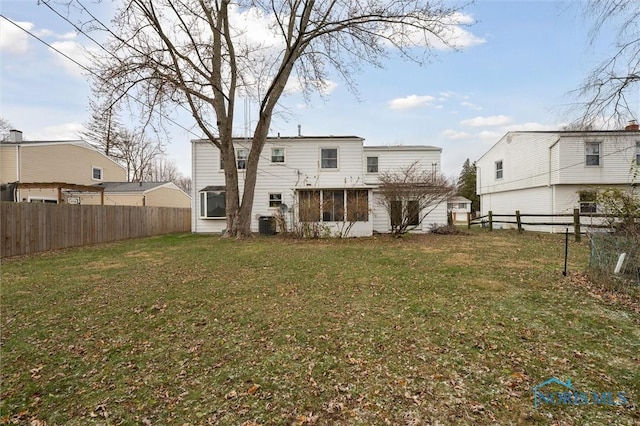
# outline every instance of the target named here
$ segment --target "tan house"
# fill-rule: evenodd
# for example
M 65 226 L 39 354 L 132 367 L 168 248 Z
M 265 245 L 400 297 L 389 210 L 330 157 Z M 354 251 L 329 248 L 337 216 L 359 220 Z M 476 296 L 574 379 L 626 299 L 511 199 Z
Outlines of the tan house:
M 94 185 L 104 189 L 102 198 L 105 205 L 128 205 L 191 208 L 191 197 L 172 182 L 105 182 Z M 98 194 L 93 194 L 80 192 L 76 195 L 79 197 L 82 204 L 101 204 L 101 196 Z
M 126 169 L 111 159 L 84 140 L 42 141 L 23 141 L 21 132 L 12 129 L 9 140 L 0 142 L 0 184 L 2 184 L 2 200 L 9 201 L 40 202 L 50 202 L 54 203 L 67 202 L 70 190 L 90 190 L 84 187 L 107 181 L 123 181 L 127 180 Z
M 156 182 L 132 183 L 128 182 L 126 169 L 84 140 L 42 141 L 23 141 L 21 131 L 12 130 L 8 141 L 0 141 L 0 185 L 2 201 L 63 203 L 76 204 L 137 205 L 190 208 L 190 197 L 171 182 Z

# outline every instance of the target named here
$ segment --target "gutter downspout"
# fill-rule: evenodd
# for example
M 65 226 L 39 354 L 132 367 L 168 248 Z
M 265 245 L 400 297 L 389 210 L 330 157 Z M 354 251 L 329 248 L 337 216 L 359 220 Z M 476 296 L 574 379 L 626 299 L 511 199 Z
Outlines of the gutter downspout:
M 552 165 L 552 151 L 554 147 L 558 144 L 561 138 L 559 136 L 554 143 L 550 145 L 549 149 L 548 164 L 548 186 L 551 190 L 551 214 L 556 214 L 556 199 L 555 195 L 556 185 L 552 184 L 552 172 L 553 174 Z M 555 233 L 556 230 L 553 224 L 551 232 Z M 556 218 L 552 216 L 552 222 L 555 222 Z

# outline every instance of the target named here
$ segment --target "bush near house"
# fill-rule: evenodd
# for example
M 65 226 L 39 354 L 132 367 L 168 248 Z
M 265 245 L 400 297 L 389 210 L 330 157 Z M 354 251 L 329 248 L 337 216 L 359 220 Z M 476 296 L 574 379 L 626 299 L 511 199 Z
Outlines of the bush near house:
M 300 425 L 359 424 L 637 424 L 640 420 L 639 308 L 620 297 L 606 297 L 583 282 L 589 253 L 587 243 L 570 243 L 569 278 L 562 278 L 564 236 L 480 231 L 465 235 L 437 235 L 317 240 L 259 238 L 238 242 L 210 236 L 178 235 L 148 238 L 3 261 L 0 422 L 11 424 L 296 424 Z M 534 406 L 533 387 L 553 377 L 570 381 L 578 391 L 625 392 L 629 403 L 623 406 Z

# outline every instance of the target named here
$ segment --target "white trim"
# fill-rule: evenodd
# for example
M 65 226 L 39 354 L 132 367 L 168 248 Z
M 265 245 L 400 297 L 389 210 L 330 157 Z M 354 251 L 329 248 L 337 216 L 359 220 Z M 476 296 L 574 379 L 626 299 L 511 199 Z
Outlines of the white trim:
M 318 169 L 324 171 L 339 171 L 340 167 L 340 150 L 338 146 L 323 146 L 325 147 L 320 146 L 318 151 L 319 155 Z M 336 150 L 336 167 L 334 168 L 326 167 L 328 168 L 322 167 L 322 151 L 324 150 Z
M 101 167 L 92 165 L 91 168 L 91 179 L 94 181 L 103 181 L 104 179 L 104 169 Z M 100 172 L 100 178 L 95 178 L 94 176 L 94 172 L 95 170 L 99 170 Z

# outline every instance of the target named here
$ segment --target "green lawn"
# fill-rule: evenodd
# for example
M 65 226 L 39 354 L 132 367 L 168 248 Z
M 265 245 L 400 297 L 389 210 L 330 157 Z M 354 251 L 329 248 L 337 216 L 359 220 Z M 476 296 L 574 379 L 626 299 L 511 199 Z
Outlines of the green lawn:
M 619 298 L 602 296 L 577 275 L 588 262 L 588 243 L 570 243 L 569 278 L 563 278 L 564 235 L 478 231 L 466 236 L 381 237 L 343 240 L 298 240 L 260 237 L 245 241 L 224 240 L 217 237 L 185 235 L 157 237 L 2 261 L 2 310 L 0 423 L 41 424 L 221 424 L 237 425 L 266 424 L 407 424 L 640 424 L 640 314 Z M 533 387 L 550 378 L 570 379 L 576 391 L 625 392 L 627 405 L 534 406 Z M 561 391 L 557 384 L 545 390 Z

